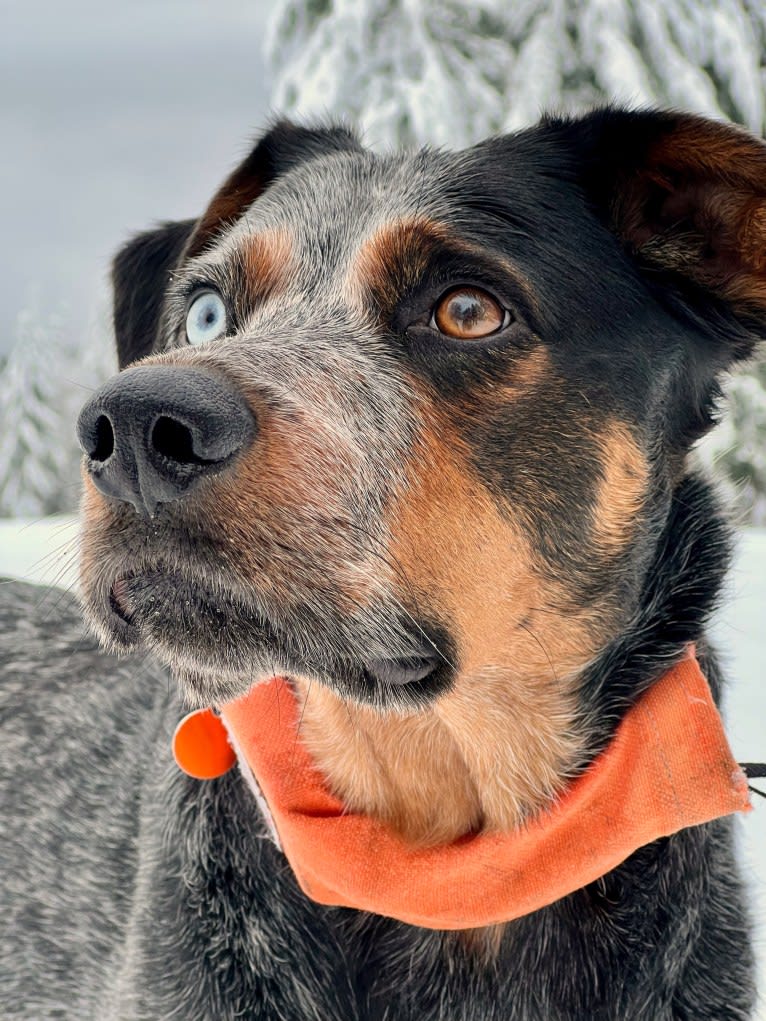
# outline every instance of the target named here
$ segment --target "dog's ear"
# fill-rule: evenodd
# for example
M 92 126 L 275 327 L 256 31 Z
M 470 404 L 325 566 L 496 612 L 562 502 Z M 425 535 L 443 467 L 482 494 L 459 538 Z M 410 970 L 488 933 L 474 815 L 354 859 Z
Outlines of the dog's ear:
M 164 224 L 156 229 L 138 234 L 119 251 L 112 264 L 113 308 L 114 329 L 120 370 L 150 353 L 154 344 L 166 287 L 171 273 L 177 264 L 196 224 L 195 219 Z
M 239 218 L 256 199 L 279 177 L 300 164 L 320 156 L 343 151 L 361 151 L 361 146 L 353 134 L 344 127 L 308 128 L 295 125 L 288 121 L 280 121 L 259 141 L 249 155 L 229 176 L 215 195 L 205 212 L 198 222 L 185 254 L 190 257 L 197 254 L 224 228 Z
M 606 108 L 576 121 L 549 122 L 566 133 L 577 154 L 577 171 L 590 202 L 636 260 L 662 298 L 693 317 L 706 334 L 715 340 L 714 372 L 751 354 L 756 342 L 766 334 L 766 145 L 741 129 L 693 115 L 651 111 L 635 112 Z

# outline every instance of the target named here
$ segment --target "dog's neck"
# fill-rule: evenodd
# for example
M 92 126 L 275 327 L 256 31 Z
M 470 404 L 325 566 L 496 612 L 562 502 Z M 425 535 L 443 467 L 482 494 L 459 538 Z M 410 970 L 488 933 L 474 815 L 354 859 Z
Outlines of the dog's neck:
M 554 664 L 548 677 L 537 674 L 487 672 L 443 696 L 427 710 L 411 715 L 385 715 L 369 707 L 350 704 L 325 687 L 298 681 L 298 695 L 302 708 L 301 737 L 334 793 L 353 811 L 362 812 L 388 823 L 410 842 L 427 845 L 445 843 L 480 830 L 507 831 L 554 800 L 570 776 L 607 741 L 628 706 L 686 643 L 699 641 L 723 576 L 721 548 L 727 541 L 726 527 L 716 516 L 706 485 L 690 477 L 678 489 L 645 581 L 635 618 L 581 673 L 573 675 L 566 664 Z
M 352 810 L 383 820 L 411 843 L 426 845 L 448 844 L 464 834 L 487 830 L 511 830 L 525 816 L 553 799 L 581 754 L 581 744 L 558 714 L 535 713 L 536 732 L 531 733 L 503 695 L 504 683 L 497 677 L 456 698 L 445 698 L 425 711 L 410 715 L 384 714 L 370 707 L 349 704 L 327 688 L 298 681 L 299 701 L 303 707 L 300 736 L 333 792 Z
M 425 846 L 449 843 L 466 834 L 487 831 L 510 831 L 554 801 L 587 754 L 588 729 L 579 712 L 578 677 L 596 649 L 584 646 L 583 636 L 588 634 L 587 608 L 582 614 L 539 613 L 533 627 L 504 617 L 505 599 L 487 601 L 481 636 L 476 636 L 450 688 L 425 708 L 405 715 L 345 701 L 327 687 L 307 681 L 295 680 L 301 712 L 300 736 L 334 794 L 351 810 L 385 822 L 410 843 Z
M 437 847 L 413 847 L 388 825 L 355 811 L 331 793 L 303 743 L 296 740 L 301 711 L 288 680 L 277 677 L 222 707 L 222 719 L 246 778 L 259 798 L 262 793 L 278 840 L 304 893 L 318 903 L 359 909 L 428 928 L 464 930 L 503 924 L 544 907 L 606 875 L 638 848 L 677 831 L 738 811 L 750 811 L 747 777 L 732 757 L 709 686 L 689 646 L 625 715 L 609 745 L 548 811 L 507 833 L 481 833 Z

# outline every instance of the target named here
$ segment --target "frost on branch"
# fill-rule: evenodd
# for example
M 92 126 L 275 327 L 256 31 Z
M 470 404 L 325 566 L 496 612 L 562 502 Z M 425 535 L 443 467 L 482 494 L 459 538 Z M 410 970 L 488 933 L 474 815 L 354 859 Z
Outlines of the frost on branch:
M 637 104 L 671 105 L 741 122 L 760 134 L 766 125 L 763 54 L 766 37 L 766 5 L 747 0 L 669 0 L 661 4 L 653 0 L 517 0 L 476 0 L 468 5 L 464 0 L 282 0 L 276 7 L 265 47 L 275 77 L 271 104 L 278 111 L 302 117 L 343 116 L 364 127 L 367 142 L 373 146 L 436 144 L 459 148 L 495 132 L 531 124 L 546 110 L 578 110 L 607 99 Z
M 106 357 L 92 341 L 67 339 L 61 319 L 52 315 L 44 320 L 29 310 L 20 313 L 17 319 L 15 344 L 0 371 L 0 516 L 34 517 L 77 509 L 80 488 L 80 454 L 74 427 L 78 410 L 93 385 L 108 374 Z

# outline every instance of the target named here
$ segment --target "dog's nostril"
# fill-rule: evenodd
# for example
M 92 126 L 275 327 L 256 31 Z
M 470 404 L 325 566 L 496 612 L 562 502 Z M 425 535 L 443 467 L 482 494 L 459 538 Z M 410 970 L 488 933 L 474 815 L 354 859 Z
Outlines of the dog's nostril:
M 104 415 L 100 415 L 95 424 L 95 443 L 92 449 L 88 453 L 92 461 L 105 462 L 113 455 L 115 443 L 113 427 L 108 417 Z
M 206 464 L 206 460 L 197 455 L 194 450 L 194 438 L 190 429 L 181 422 L 166 416 L 160 416 L 153 427 L 151 437 L 151 445 L 158 453 L 172 461 L 182 464 Z

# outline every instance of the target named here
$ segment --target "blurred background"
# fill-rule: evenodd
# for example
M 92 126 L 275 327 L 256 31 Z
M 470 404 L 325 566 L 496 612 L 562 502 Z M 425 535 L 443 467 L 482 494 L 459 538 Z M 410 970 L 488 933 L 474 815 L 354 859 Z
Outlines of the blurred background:
M 454 148 L 534 122 L 543 110 L 574 111 L 607 100 L 678 107 L 741 123 L 760 136 L 766 127 L 766 5 L 763 0 L 234 0 L 67 0 L 0 0 L 0 128 L 5 157 L 0 163 L 0 221 L 5 239 L 0 282 L 0 519 L 0 571 L 69 584 L 74 580 L 79 466 L 72 422 L 89 389 L 113 371 L 108 285 L 109 258 L 127 237 L 159 220 L 196 216 L 272 115 L 345 118 L 358 126 L 372 148 L 430 143 Z M 732 746 L 742 760 L 766 757 L 766 686 L 763 682 L 763 632 L 766 610 L 766 372 L 764 359 L 727 382 L 728 408 L 721 425 L 702 445 L 698 456 L 716 473 L 745 533 L 718 631 L 734 680 L 729 711 Z M 762 922 L 766 871 L 766 807 L 742 826 L 756 914 Z

